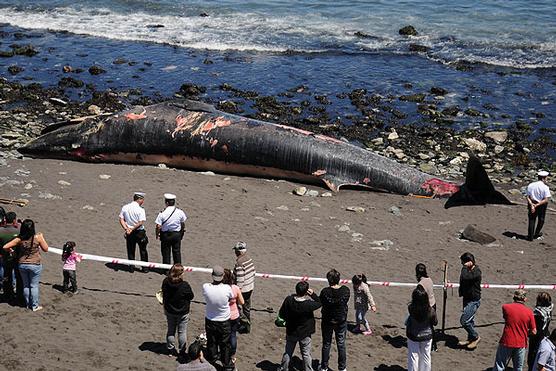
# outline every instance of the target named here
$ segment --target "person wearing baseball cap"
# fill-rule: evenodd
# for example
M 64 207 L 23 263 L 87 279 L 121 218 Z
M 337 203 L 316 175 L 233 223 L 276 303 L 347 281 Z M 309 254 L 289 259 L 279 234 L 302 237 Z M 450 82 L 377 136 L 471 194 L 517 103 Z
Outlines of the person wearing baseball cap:
M 135 250 L 136 246 L 138 244 L 141 260 L 147 262 L 148 260 L 148 254 L 147 250 L 148 240 L 144 224 L 146 221 L 146 212 L 142 206 L 144 202 L 145 193 L 141 192 L 135 192 L 133 196 L 133 201 L 130 203 L 123 206 L 119 215 L 119 222 L 125 233 L 128 260 L 135 260 Z M 141 271 L 147 272 L 149 268 L 143 267 Z M 130 265 L 130 272 L 134 272 L 134 267 Z
M 176 195 L 169 193 L 164 193 L 164 202 L 166 207 L 163 211 L 159 213 L 155 221 L 156 226 L 155 231 L 156 238 L 161 240 L 161 251 L 163 264 L 171 264 L 171 256 L 172 254 L 174 264 L 181 264 L 181 244 L 185 231 L 185 222 L 187 219 L 185 212 L 176 206 Z
M 530 334 L 536 334 L 536 325 L 532 310 L 525 305 L 526 300 L 526 293 L 524 289 L 519 289 L 514 292 L 512 303 L 502 305 L 503 316 L 505 323 L 502 336 L 499 342 L 493 371 L 504 371 L 512 358 L 514 370 L 522 370 L 526 355 L 527 341 Z
M 547 179 L 550 174 L 548 171 L 542 170 L 537 173 L 538 180 L 529 184 L 527 188 L 527 196 L 526 196 L 528 208 L 528 232 L 527 239 L 531 241 L 542 238 L 542 229 L 545 221 L 545 217 L 549 199 L 551 196 L 550 190 L 547 184 Z
M 241 309 L 244 315 L 250 322 L 251 298 L 254 288 L 255 278 L 256 272 L 254 262 L 247 253 L 247 245 L 244 241 L 239 241 L 233 247 L 236 257 L 236 261 L 234 271 L 237 281 L 237 285 L 241 290 L 244 300 L 244 304 Z M 248 328 L 242 330 L 246 333 L 250 332 L 250 324 Z
M 202 289 L 204 298 L 206 303 L 205 310 L 205 328 L 207 339 L 207 350 L 206 359 L 214 366 L 219 353 L 224 371 L 231 371 L 235 369 L 231 359 L 231 325 L 230 318 L 231 314 L 230 310 L 229 301 L 234 297 L 231 285 L 223 284 L 224 270 L 220 265 L 215 265 L 212 269 L 212 282 L 203 284 Z

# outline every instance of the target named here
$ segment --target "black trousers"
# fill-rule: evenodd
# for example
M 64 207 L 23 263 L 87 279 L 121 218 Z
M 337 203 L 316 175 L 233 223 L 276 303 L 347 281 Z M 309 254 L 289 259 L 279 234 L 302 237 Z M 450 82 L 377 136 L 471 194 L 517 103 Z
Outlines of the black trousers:
M 250 316 L 251 306 L 251 298 L 253 291 L 252 289 L 251 291 L 243 293 L 242 294 L 242 295 L 244 299 L 244 303 L 241 307 L 243 313 L 247 319 L 251 320 Z
M 140 256 L 142 261 L 148 261 L 148 254 L 147 249 L 148 239 L 146 235 L 146 230 L 134 230 L 132 233 L 126 236 L 126 243 L 128 259 L 131 260 L 135 260 L 135 253 L 136 245 L 140 246 L 139 247 Z
M 206 358 L 210 363 L 214 365 L 219 351 L 220 353 L 220 359 L 222 363 L 224 371 L 230 371 L 234 370 L 234 366 L 231 360 L 231 324 L 230 320 L 222 321 L 212 321 L 206 318 L 205 319 L 205 327 L 207 339 L 207 353 Z
M 16 299 L 19 303 L 25 303 L 23 293 L 23 285 L 21 277 L 19 272 L 17 263 L 16 259 L 12 258 L 8 258 L 4 257 L 3 259 L 4 271 L 4 276 L 2 277 L 3 283 L 3 288 L 4 296 L 6 300 L 12 300 Z M 13 289 L 14 285 L 12 272 L 15 272 L 16 284 L 16 289 L 15 294 Z
M 539 236 L 541 231 L 544 224 L 547 207 L 547 204 L 544 204 L 535 208 L 535 213 L 531 213 L 531 208 L 528 204 L 528 239 L 533 240 L 534 238 Z M 536 228 L 534 227 L 536 223 Z M 538 218 L 538 222 L 536 222 Z
M 77 290 L 76 270 L 68 270 L 64 269 L 63 272 L 63 290 L 64 292 L 68 291 L 69 286 L 71 283 L 71 292 L 76 292 Z
M 174 264 L 179 263 L 181 264 L 181 244 L 182 234 L 179 232 L 176 231 L 172 232 L 160 232 L 161 250 L 163 264 L 171 264 L 170 255 L 172 255 Z

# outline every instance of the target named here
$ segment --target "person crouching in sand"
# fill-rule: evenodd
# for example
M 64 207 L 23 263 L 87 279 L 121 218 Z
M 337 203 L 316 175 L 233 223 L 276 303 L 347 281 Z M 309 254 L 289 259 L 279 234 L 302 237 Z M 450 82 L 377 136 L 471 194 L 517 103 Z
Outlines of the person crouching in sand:
M 63 262 L 63 291 L 65 294 L 69 290 L 75 295 L 78 291 L 77 287 L 76 270 L 76 263 L 81 262 L 82 258 L 75 250 L 76 243 L 72 241 L 67 241 L 63 246 L 63 250 L 61 258 Z M 71 283 L 71 289 L 68 287 Z

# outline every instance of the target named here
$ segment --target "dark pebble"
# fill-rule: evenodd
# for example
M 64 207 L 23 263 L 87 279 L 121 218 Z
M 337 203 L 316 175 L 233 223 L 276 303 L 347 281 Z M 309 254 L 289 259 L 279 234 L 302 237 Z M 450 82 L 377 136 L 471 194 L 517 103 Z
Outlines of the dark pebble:
M 415 28 L 411 25 L 409 25 L 399 29 L 399 33 L 400 35 L 409 36 L 417 36 L 418 34 L 418 33 Z
M 24 68 L 16 65 L 12 65 L 8 67 L 8 72 L 12 75 L 16 75 L 21 72 L 24 71 Z
M 420 52 L 424 53 L 428 51 L 429 49 L 428 47 L 423 45 L 417 44 L 410 44 L 409 47 L 409 51 L 414 52 Z
M 403 95 L 399 97 L 399 100 L 404 101 L 415 102 L 419 103 L 424 101 L 426 95 L 421 93 L 419 94 Z
M 84 86 L 84 82 L 80 80 L 72 78 L 73 77 L 64 77 L 59 80 L 58 85 L 59 87 L 64 88 L 80 88 Z
M 104 69 L 99 66 L 95 65 L 94 65 L 90 67 L 89 68 L 88 70 L 91 75 L 98 75 L 106 72 Z
M 430 88 L 430 93 L 439 96 L 443 96 L 447 94 L 448 92 L 447 90 L 441 87 L 434 87 L 434 86 Z

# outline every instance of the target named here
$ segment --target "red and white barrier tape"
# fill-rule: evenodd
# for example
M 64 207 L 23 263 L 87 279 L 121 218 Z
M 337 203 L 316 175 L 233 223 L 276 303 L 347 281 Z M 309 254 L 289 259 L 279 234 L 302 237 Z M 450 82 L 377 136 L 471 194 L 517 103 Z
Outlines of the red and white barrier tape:
M 98 261 L 115 264 L 139 266 L 150 268 L 166 269 L 170 269 L 173 265 L 166 264 L 140 261 L 85 254 L 80 254 L 83 260 L 89 260 Z M 544 285 L 512 284 L 491 284 L 485 283 L 480 286 L 486 289 L 492 288 L 511 289 L 528 289 L 551 290 L 556 290 L 556 284 Z M 265 279 L 281 279 L 301 281 L 323 282 L 327 282 L 326 278 L 303 276 L 282 275 L 278 274 L 256 273 L 256 276 Z M 386 281 L 367 281 L 368 285 L 394 287 L 415 287 L 417 283 L 390 282 Z M 185 266 L 185 272 L 196 272 L 211 273 L 212 269 L 208 268 L 192 267 Z M 62 249 L 50 247 L 48 251 L 61 255 Z M 446 288 L 459 288 L 459 283 L 446 283 Z M 340 283 L 347 284 L 351 281 L 347 279 L 342 279 Z M 434 288 L 444 288 L 444 285 L 436 284 Z

